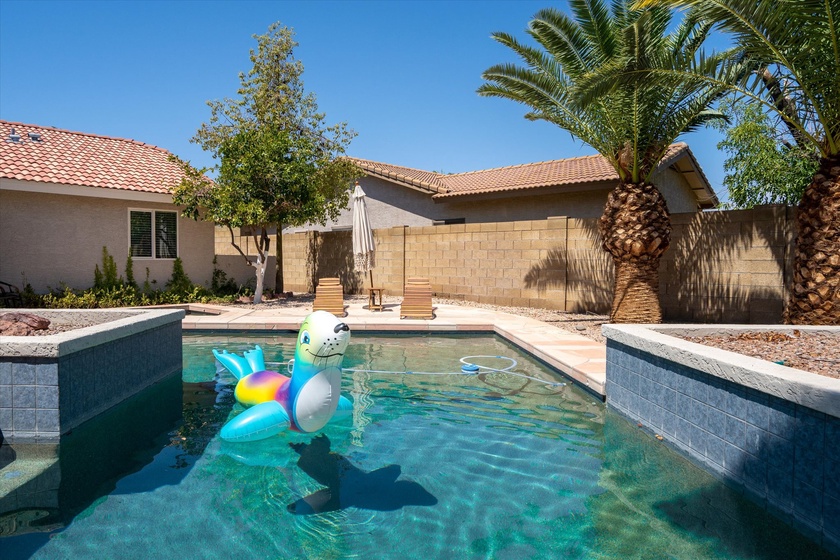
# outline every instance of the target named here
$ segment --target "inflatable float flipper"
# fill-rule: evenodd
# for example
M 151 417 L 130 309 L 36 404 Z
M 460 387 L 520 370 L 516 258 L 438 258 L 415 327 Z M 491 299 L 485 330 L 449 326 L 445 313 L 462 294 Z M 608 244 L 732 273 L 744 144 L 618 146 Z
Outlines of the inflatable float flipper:
M 254 349 L 244 352 L 242 356 L 230 353 L 226 350 L 219 352 L 214 349 L 212 351 L 216 359 L 231 373 L 239 380 L 252 373 L 265 370 L 265 365 L 263 352 L 260 346 L 256 345 Z

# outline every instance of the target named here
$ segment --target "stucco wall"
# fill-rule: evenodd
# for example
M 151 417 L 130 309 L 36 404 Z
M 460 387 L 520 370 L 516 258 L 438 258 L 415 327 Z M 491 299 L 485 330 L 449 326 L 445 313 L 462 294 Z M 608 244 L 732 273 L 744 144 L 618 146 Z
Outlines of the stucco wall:
M 428 276 L 436 295 L 486 303 L 595 312 L 607 311 L 612 300 L 613 262 L 601 248 L 596 218 L 577 219 L 564 217 L 541 220 L 377 229 L 374 233 L 377 249 L 374 283 L 391 295 L 402 295 L 405 277 Z M 660 299 L 666 319 L 693 322 L 776 323 L 781 321 L 795 230 L 794 210 L 779 206 L 751 210 L 672 214 L 673 232 L 671 246 L 663 258 L 660 269 Z M 317 277 L 339 276 L 347 293 L 361 293 L 370 282 L 353 271 L 350 232 L 307 232 L 284 235 L 285 290 L 310 292 Z
M 542 220 L 554 216 L 566 216 L 574 218 L 595 218 L 602 215 L 609 191 L 615 186 L 607 183 L 576 185 L 530 191 L 516 191 L 512 197 L 510 193 L 496 193 L 432 200 L 431 194 L 395 184 L 376 177 L 367 176 L 358 181 L 365 193 L 368 216 L 374 229 L 402 226 L 431 226 L 435 220 L 464 219 L 467 224 L 491 222 L 507 222 L 529 220 Z M 696 200 L 688 184 L 680 174 L 670 169 L 665 169 L 654 175 L 653 181 L 662 192 L 671 213 L 696 212 L 698 208 Z M 288 229 L 289 233 L 309 230 L 328 231 L 350 227 L 352 223 L 352 198 L 349 207 L 334 221 L 330 221 L 324 226 L 317 224 Z
M 0 279 L 21 287 L 28 281 L 36 292 L 58 289 L 62 283 L 75 289 L 87 289 L 93 285 L 95 266 L 102 268 L 102 247 L 106 246 L 110 255 L 114 257 L 119 274 L 124 276 L 129 244 L 129 209 L 176 210 L 173 205 L 164 203 L 38 193 L 0 189 Z M 214 237 L 212 224 L 186 219 L 178 216 L 178 251 L 187 274 L 194 283 L 209 286 L 213 268 Z M 173 259 L 135 259 L 133 264 L 135 280 L 142 285 L 146 278 L 146 267 L 153 287 L 162 288 L 172 273 Z

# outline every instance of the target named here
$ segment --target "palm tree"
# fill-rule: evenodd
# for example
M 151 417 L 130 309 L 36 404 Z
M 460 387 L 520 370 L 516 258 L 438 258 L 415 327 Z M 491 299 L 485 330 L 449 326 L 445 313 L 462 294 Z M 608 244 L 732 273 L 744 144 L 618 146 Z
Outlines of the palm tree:
M 692 7 L 688 17 L 701 17 L 733 35 L 748 57 L 762 69 L 750 80 L 729 84 L 736 93 L 759 101 L 777 113 L 797 143 L 816 148 L 820 155 L 819 167 L 798 206 L 797 220 L 798 226 L 792 286 L 785 312 L 785 321 L 795 324 L 840 325 L 840 0 L 648 0 L 645 4 Z
M 554 123 L 597 150 L 615 168 L 620 182 L 610 194 L 599 224 L 603 248 L 611 255 L 615 268 L 615 287 L 610 316 L 612 322 L 662 322 L 658 295 L 660 258 L 670 244 L 671 225 L 665 199 L 650 180 L 670 145 L 682 134 L 723 116 L 708 109 L 723 88 L 708 82 L 689 80 L 664 87 L 641 81 L 625 81 L 618 87 L 604 87 L 613 74 L 654 67 L 680 68 L 701 74 L 720 65 L 727 53 L 706 57 L 700 47 L 711 26 L 688 17 L 667 34 L 672 12 L 663 8 L 631 10 L 627 1 L 615 0 L 609 10 L 602 0 L 570 0 L 574 19 L 554 9 L 541 10 L 529 24 L 528 33 L 542 48 L 524 45 L 507 33 L 494 33 L 493 38 L 511 49 L 526 63 L 526 68 L 511 64 L 494 65 L 482 74 L 487 82 L 477 90 L 480 95 L 506 98 L 527 105 L 532 110 L 524 117 Z

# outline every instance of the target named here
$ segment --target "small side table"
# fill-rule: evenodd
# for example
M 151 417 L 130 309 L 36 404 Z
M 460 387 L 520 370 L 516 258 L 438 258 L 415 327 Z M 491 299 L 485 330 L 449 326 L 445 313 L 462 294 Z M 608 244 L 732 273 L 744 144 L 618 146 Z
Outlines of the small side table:
M 382 294 L 383 288 L 368 288 L 369 294 L 369 310 L 374 311 L 382 311 L 383 309 Z

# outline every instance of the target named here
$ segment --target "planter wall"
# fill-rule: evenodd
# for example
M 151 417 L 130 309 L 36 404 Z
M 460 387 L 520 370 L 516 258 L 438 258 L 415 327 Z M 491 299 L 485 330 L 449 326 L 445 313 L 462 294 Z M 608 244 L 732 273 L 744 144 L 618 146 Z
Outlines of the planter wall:
M 607 338 L 607 405 L 657 434 L 705 468 L 747 491 L 757 502 L 785 518 L 832 550 L 840 550 L 840 381 L 675 338 L 671 334 L 705 335 L 760 330 L 755 327 L 719 327 L 604 325 L 604 333 Z M 809 328 L 836 333 L 840 345 L 840 327 Z
M 34 443 L 56 443 L 62 434 L 182 368 L 181 321 L 185 314 L 183 310 L 61 310 L 22 310 L 40 315 L 52 320 L 66 320 L 74 314 L 101 324 L 47 336 L 27 337 L 0 336 L 0 442 L 9 444 Z

